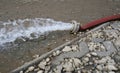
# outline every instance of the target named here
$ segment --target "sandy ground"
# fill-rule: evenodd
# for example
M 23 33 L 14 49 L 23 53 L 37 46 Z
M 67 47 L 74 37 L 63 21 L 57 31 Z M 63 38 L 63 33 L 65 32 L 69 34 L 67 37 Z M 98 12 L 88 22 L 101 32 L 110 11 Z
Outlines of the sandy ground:
M 57 20 L 68 22 L 72 21 L 70 20 L 75 20 L 82 23 L 83 24 L 96 19 L 109 15 L 120 13 L 120 0 L 10 0 L 0 0 L 0 21 L 6 21 L 10 19 L 13 20 L 13 19 L 17 19 L 22 18 L 20 19 L 29 18 L 37 18 L 35 17 L 44 18 L 51 18 Z M 0 69 L 1 73 L 6 73 L 23 64 L 23 62 L 18 62 L 19 59 L 22 59 L 20 58 L 16 58 L 13 55 L 18 55 L 17 54 L 13 53 L 12 56 L 7 53 L 7 56 L 12 57 L 10 61 L 9 59 L 5 59 L 6 60 L 4 63 L 0 63 Z M 2 52 L 4 53 L 0 55 L 0 60 L 4 59 L 4 58 L 3 57 L 6 52 Z M 43 51 L 39 53 L 42 54 L 49 50 L 43 50 Z M 63 43 L 66 41 L 62 41 L 61 44 Z M 63 35 L 61 34 L 61 36 L 65 36 Z M 59 38 L 59 36 L 55 39 Z M 16 59 L 12 60 L 12 59 L 14 58 Z M 13 64 L 12 62 L 14 62 L 14 66 Z M 25 48 L 27 48 L 23 46 L 25 45 L 22 46 Z M 35 54 L 36 52 L 32 53 Z M 53 48 L 57 46 L 52 47 Z M 15 48 L 14 52 L 16 50 Z M 41 45 L 39 44 L 38 44 L 37 45 Z M 69 34 L 68 36 L 70 36 Z M 65 37 L 67 37 L 66 35 Z M 59 39 L 58 42 L 59 43 Z M 40 46 L 36 46 L 38 47 Z M 34 50 L 33 48 L 32 50 Z M 18 49 L 17 51 L 19 51 Z M 17 61 L 15 60 L 17 59 Z M 27 61 L 29 61 L 28 59 Z M 29 50 L 28 51 L 29 53 Z

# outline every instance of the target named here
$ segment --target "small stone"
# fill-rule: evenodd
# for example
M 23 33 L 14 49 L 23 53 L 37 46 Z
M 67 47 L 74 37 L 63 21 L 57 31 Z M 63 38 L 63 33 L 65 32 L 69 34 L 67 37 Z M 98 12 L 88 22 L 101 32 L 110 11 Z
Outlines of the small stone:
M 90 62 L 88 63 L 91 65 L 94 63 Z
M 35 68 L 34 71 L 39 71 L 39 68 Z
M 66 72 L 71 72 L 75 69 L 74 68 L 71 62 L 65 62 L 67 63 L 63 64 L 63 68 L 64 68 Z
M 87 58 L 86 56 L 84 59 L 83 57 L 83 62 L 88 62 L 89 60 L 88 56 Z
M 22 71 L 18 72 L 21 73 L 25 73 Z
M 93 52 L 91 52 L 91 55 L 96 56 L 97 56 L 97 53 Z
M 99 63 L 104 64 L 108 61 L 107 60 L 106 58 L 102 58 L 102 59 L 97 62 Z
M 36 73 L 43 73 L 43 70 L 40 70 Z
M 113 65 L 107 65 L 105 68 L 108 70 L 112 71 L 113 70 L 119 70 Z
M 57 56 L 56 52 L 53 52 L 53 56 Z
M 62 69 L 62 65 L 58 65 L 55 70 L 55 73 L 61 73 Z
M 73 58 L 74 64 L 76 67 L 79 67 L 80 64 L 82 64 L 80 60 L 76 58 Z
M 60 54 L 60 50 L 57 50 L 56 53 L 56 55 L 59 55 Z
M 89 53 L 85 55 L 88 57 L 92 57 L 91 56 Z
M 103 69 L 102 65 L 97 65 L 97 67 L 96 68 L 101 71 L 102 69 L 103 71 Z
M 81 71 L 76 72 L 79 73 L 81 73 Z
M 76 45 L 72 45 L 72 49 L 73 51 L 77 51 L 78 46 Z
M 99 63 L 98 60 L 95 59 L 93 60 L 95 64 L 98 64 Z
M 90 51 L 93 51 L 94 49 L 91 45 L 89 48 Z
M 74 59 L 69 59 L 69 63 L 70 61 L 72 64 L 73 60 Z
M 30 66 L 27 71 L 28 72 L 33 71 L 35 67 L 34 66 Z
M 32 56 L 35 58 L 38 58 L 40 56 L 36 54 L 37 55 Z
M 45 69 L 46 63 L 47 65 L 46 61 L 43 61 L 39 63 L 38 66 L 39 68 L 44 69 Z
M 50 70 L 51 66 L 49 65 L 45 67 L 45 70 L 48 70 L 46 71 Z
M 68 52 L 73 50 L 69 47 L 71 46 L 65 46 L 65 49 L 64 47 L 62 51 L 64 52 Z
M 50 60 L 50 58 L 46 58 L 46 62 L 49 62 Z
M 83 68 L 81 73 L 88 73 L 88 71 L 84 69 Z
M 109 73 L 116 73 L 114 71 L 110 71 Z
M 108 64 L 113 65 L 115 65 L 116 64 L 114 60 L 112 59 L 110 60 L 108 60 Z
M 61 70 L 58 69 L 54 69 L 54 73 L 61 73 Z
M 58 51 L 53 52 L 53 56 L 56 56 L 60 54 L 60 50 L 56 50 Z

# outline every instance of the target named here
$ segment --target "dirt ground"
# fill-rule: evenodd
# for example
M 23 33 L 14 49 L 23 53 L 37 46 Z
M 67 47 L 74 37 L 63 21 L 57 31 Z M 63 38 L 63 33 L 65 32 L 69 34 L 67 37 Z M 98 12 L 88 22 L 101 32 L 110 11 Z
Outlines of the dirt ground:
M 83 24 L 84 24 L 93 20 L 106 16 L 120 13 L 120 0 L 0 0 L 0 21 L 6 21 L 10 19 L 11 20 L 15 19 L 34 18 L 38 17 L 39 18 L 51 18 L 57 20 L 68 22 L 72 21 L 70 20 L 75 20 Z M 16 49 L 12 50 L 16 53 L 12 54 L 12 57 L 11 55 L 10 53 L 2 52 L 7 54 L 5 54 L 6 56 L 10 55 L 8 56 L 13 58 L 4 59 L 6 60 L 3 64 L 1 61 L 0 65 L 0 69 L 1 73 L 6 73 L 10 71 L 23 64 L 25 62 L 19 62 L 17 61 L 21 59 L 21 57 L 19 58 L 14 57 L 13 55 L 17 55 Z M 62 40 L 60 39 L 57 39 L 61 36 L 66 37 L 62 39 L 65 39 L 68 37 L 72 39 L 73 37 L 71 38 L 72 35 L 71 35 L 67 33 L 68 35 L 66 36 L 58 34 L 55 35 L 58 37 L 53 40 L 58 41 L 58 44 L 58 45 L 51 47 L 53 48 L 65 42 L 66 41 L 61 41 L 61 43 L 59 43 L 59 40 Z M 39 52 L 42 54 L 45 52 L 50 51 L 48 50 L 44 50 L 41 52 L 39 51 L 37 53 Z M 0 54 L 0 60 L 3 59 L 4 54 Z M 25 49 L 26 47 L 24 47 L 25 44 L 21 46 L 23 46 Z M 33 48 L 31 51 L 35 51 Z M 35 52 L 31 52 L 34 54 L 37 52 Z M 37 43 L 36 45 L 37 45 L 41 45 Z M 23 52 L 24 51 L 20 52 L 22 54 Z M 24 61 L 28 61 L 30 60 L 26 60 Z M 28 50 L 27 50 L 28 52 L 30 51 Z M 14 58 L 16 59 L 12 60 Z M 34 44 L 33 47 L 35 46 Z M 47 40 L 46 42 L 48 42 Z M 54 43 L 53 45 L 55 45 Z M 40 46 L 36 46 L 38 47 Z M 37 51 L 37 49 L 35 50 Z M 19 51 L 18 49 L 17 51 Z M 14 64 L 16 65 L 13 65 Z
M 72 20 L 75 20 L 82 23 L 85 23 L 95 19 L 100 18 L 105 16 L 114 14 L 119 13 L 120 13 L 120 0 L 103 0 L 105 1 L 97 0 L 10 0 L 12 1 L 6 0 L 0 0 L 0 20 L 16 19 L 23 18 L 32 18 L 41 17 L 48 18 L 52 18 L 56 20 L 66 21 L 68 22 Z

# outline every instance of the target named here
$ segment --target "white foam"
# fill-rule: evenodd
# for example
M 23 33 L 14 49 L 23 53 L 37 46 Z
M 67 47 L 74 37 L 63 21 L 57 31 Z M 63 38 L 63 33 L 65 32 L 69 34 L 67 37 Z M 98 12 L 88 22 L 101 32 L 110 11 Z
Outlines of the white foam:
M 12 42 L 16 40 L 18 38 L 25 37 L 31 39 L 38 38 L 39 36 L 44 34 L 45 33 L 46 33 L 59 30 L 69 30 L 74 26 L 70 23 L 66 23 L 59 21 L 55 21 L 52 19 L 36 18 L 34 19 L 24 19 L 22 20 L 20 19 L 12 21 L 2 22 L 1 20 L 0 25 L 0 44 L 3 44 L 8 42 Z M 34 34 L 34 37 L 31 36 L 31 34 Z

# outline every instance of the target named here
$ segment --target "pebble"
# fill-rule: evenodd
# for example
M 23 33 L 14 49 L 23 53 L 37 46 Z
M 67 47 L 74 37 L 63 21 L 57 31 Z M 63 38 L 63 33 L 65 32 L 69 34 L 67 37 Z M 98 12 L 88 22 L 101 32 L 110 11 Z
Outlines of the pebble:
M 38 58 L 40 56 L 36 54 L 37 55 L 32 56 L 35 58 Z
M 102 45 L 100 46 L 101 50 L 105 50 L 105 47 Z
M 114 71 L 110 71 L 109 73 L 116 73 Z
M 110 60 L 108 60 L 108 64 L 113 65 L 115 65 L 116 64 L 114 60 L 112 59 Z
M 35 68 L 34 71 L 39 71 L 39 68 Z
M 59 67 L 58 65 L 54 71 L 56 72 L 54 73 L 61 73 L 62 67 L 60 64 Z
M 107 65 L 105 68 L 110 71 L 115 70 L 119 70 L 113 65 Z
M 34 66 L 30 66 L 27 71 L 29 72 L 34 70 L 35 67 Z
M 46 58 L 46 62 L 49 62 L 50 60 L 50 58 Z
M 53 51 L 53 56 L 56 56 L 60 54 L 61 52 L 62 51 L 58 50 L 54 52 Z
M 89 53 L 85 55 L 90 58 L 92 56 L 89 54 Z
M 53 56 L 57 56 L 56 52 L 53 52 Z
M 18 72 L 21 73 L 25 73 L 22 71 Z
M 80 64 L 82 64 L 80 60 L 77 58 L 73 58 L 74 64 L 76 67 L 79 67 Z
M 99 31 L 96 31 L 92 33 L 92 37 L 97 38 L 101 38 L 99 37 L 103 36 L 103 33 Z
M 96 56 L 97 56 L 97 53 L 93 52 L 91 52 L 91 55 Z
M 88 44 L 90 52 L 91 51 L 104 51 L 105 49 L 106 48 L 102 45 L 104 44 L 99 43 L 89 42 Z
M 88 63 L 91 65 L 94 63 L 90 62 Z
M 85 63 L 89 61 L 89 59 L 90 58 L 87 57 L 83 58 L 83 62 L 85 62 Z
M 60 50 L 57 50 L 56 53 L 56 55 L 59 55 L 60 54 Z
M 45 69 L 46 63 L 47 65 L 46 61 L 43 61 L 39 63 L 38 66 L 39 68 L 44 69 Z
M 73 51 L 77 51 L 78 49 L 77 50 L 78 46 L 76 45 L 72 45 L 72 48 L 71 48 Z
M 40 70 L 36 73 L 43 73 L 45 71 L 42 70 Z
M 76 72 L 79 73 L 81 73 L 81 71 Z
M 89 49 L 90 51 L 94 50 L 94 47 L 92 46 L 96 45 L 92 42 L 90 42 L 89 44 L 88 42 Z
M 51 65 L 45 67 L 45 71 L 49 71 L 51 67 L 49 66 Z
M 70 60 L 69 58 L 69 62 L 71 62 L 71 63 L 75 61 L 71 58 Z
M 74 69 L 73 64 L 70 62 L 66 62 L 63 66 L 64 70 L 67 72 L 72 72 Z
M 82 72 L 80 73 L 88 73 L 90 71 L 85 70 L 87 69 L 82 69 Z
M 65 46 L 65 49 L 64 47 L 62 51 L 64 52 L 68 52 L 73 50 L 69 47 L 71 46 Z
M 107 60 L 106 58 L 102 58 L 102 59 L 97 62 L 99 63 L 104 64 L 108 61 Z
M 103 66 L 101 65 L 97 65 L 97 67 L 96 67 L 99 71 L 103 70 Z

